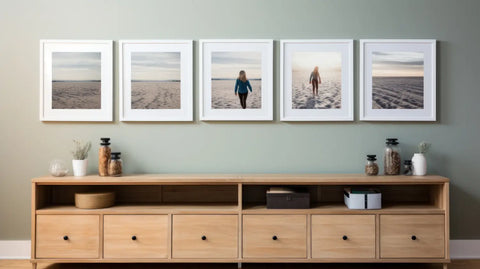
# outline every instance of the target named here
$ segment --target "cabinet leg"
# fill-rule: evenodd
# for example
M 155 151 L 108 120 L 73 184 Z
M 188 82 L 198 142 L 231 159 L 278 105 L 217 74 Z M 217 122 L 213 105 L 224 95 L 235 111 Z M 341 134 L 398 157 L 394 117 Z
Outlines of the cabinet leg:
M 37 263 L 32 263 L 32 269 L 37 269 Z
M 239 269 L 242 268 L 242 263 L 238 263 L 237 266 Z
M 448 264 L 444 263 L 443 265 L 443 269 L 448 269 Z

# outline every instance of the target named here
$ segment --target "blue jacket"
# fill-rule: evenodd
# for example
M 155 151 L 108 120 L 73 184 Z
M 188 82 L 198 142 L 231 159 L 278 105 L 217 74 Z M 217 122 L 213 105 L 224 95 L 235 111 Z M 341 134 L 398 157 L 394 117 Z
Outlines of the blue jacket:
M 239 79 L 236 80 L 235 89 L 235 93 L 238 93 L 243 94 L 248 93 L 248 90 L 249 88 L 251 93 L 252 92 L 252 88 L 249 81 L 244 82 Z M 247 88 L 248 86 L 248 89 Z

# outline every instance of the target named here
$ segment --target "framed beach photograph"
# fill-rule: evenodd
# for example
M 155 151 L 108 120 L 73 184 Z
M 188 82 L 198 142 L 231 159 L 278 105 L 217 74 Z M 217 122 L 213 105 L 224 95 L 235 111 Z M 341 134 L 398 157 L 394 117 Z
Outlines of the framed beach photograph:
M 206 121 L 210 120 L 225 121 L 268 121 L 273 120 L 273 40 L 200 40 L 200 53 L 201 57 L 200 66 L 200 119 Z
M 436 40 L 360 40 L 361 51 L 360 78 L 361 82 L 360 91 L 360 120 L 371 121 L 436 121 Z
M 282 121 L 353 121 L 353 92 L 354 88 L 353 75 L 353 40 L 281 40 L 281 101 L 280 108 Z
M 40 121 L 113 121 L 113 105 L 112 82 L 113 65 L 112 50 L 113 42 L 109 40 L 40 40 Z
M 124 40 L 119 42 L 120 76 L 120 121 L 193 121 L 193 53 L 191 40 Z

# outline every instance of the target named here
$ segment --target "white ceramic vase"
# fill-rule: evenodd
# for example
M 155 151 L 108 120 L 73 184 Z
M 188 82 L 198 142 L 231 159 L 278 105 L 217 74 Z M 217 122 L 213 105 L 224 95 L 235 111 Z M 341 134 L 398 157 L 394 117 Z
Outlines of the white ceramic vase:
M 87 172 L 88 160 L 86 159 L 84 160 L 72 160 L 72 162 L 73 172 L 74 176 L 79 177 L 86 176 Z
M 423 176 L 427 174 L 427 165 L 425 155 L 421 153 L 414 153 L 413 157 L 412 158 L 412 163 L 413 169 L 412 174 L 416 176 Z

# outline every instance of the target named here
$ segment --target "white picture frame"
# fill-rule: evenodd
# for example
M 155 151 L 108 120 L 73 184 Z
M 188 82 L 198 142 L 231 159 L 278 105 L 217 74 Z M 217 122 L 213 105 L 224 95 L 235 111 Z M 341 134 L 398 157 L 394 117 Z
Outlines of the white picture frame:
M 120 97 L 119 112 L 121 121 L 193 121 L 193 40 L 121 40 L 118 42 L 119 54 Z
M 430 39 L 365 39 L 360 41 L 360 120 L 365 121 L 436 121 L 436 40 Z M 402 85 L 403 90 L 398 89 L 394 85 Z M 400 98 L 394 98 L 401 93 Z
M 354 65 L 353 39 L 320 39 L 318 40 L 281 40 L 281 61 L 280 121 L 354 121 Z M 320 66 L 319 78 L 320 82 L 315 94 L 313 82 L 309 76 Z
M 40 40 L 40 121 L 113 121 L 113 40 Z
M 238 40 L 222 40 L 200 40 L 200 96 L 199 100 L 200 114 L 201 121 L 273 121 L 273 40 L 258 39 Z M 247 99 L 246 109 L 242 109 L 240 101 L 236 101 L 241 95 L 235 96 L 235 80 L 239 73 L 240 66 L 244 66 L 239 61 L 240 57 L 245 57 L 245 62 L 247 78 L 252 74 L 256 79 L 252 81 L 254 91 L 257 87 L 257 92 L 253 92 L 251 97 Z M 229 63 L 222 65 L 221 61 L 227 59 L 229 54 L 233 55 L 232 64 Z M 224 85 L 226 86 L 212 87 L 212 84 L 219 85 Z M 217 100 L 213 106 L 212 97 Z M 220 78 L 212 78 L 212 74 Z M 212 65 L 212 56 L 215 58 Z M 223 80 L 223 77 L 228 77 L 228 79 Z M 261 92 L 257 93 L 259 87 Z M 212 94 L 212 89 L 216 93 Z M 249 107 L 252 103 L 253 108 Z M 227 68 L 219 68 L 222 66 Z M 229 108 L 230 104 L 233 108 Z

